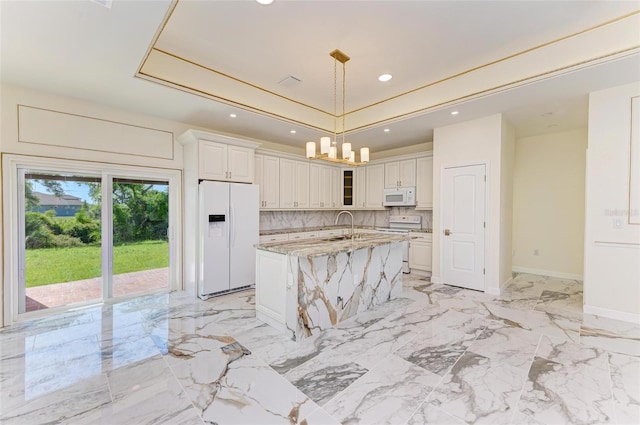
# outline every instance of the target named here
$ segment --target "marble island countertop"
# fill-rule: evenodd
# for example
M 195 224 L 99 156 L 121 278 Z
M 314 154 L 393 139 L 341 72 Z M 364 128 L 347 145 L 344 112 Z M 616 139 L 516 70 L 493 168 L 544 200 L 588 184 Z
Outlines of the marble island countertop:
M 388 244 L 401 242 L 411 240 L 410 236 L 397 234 L 357 234 L 354 239 L 346 235 L 343 237 L 335 237 L 324 239 L 308 239 L 292 241 L 267 243 L 254 245 L 258 249 L 283 254 L 301 257 L 313 257 L 324 256 L 341 252 L 346 252 L 375 247 Z
M 299 228 L 278 229 L 266 230 L 260 230 L 260 236 L 283 234 L 306 232 L 315 231 L 332 230 L 347 229 L 351 229 L 351 225 L 328 225 L 324 226 L 309 227 Z M 374 230 L 384 228 L 389 228 L 382 226 L 363 226 L 361 225 L 353 227 L 356 229 L 356 234 L 358 229 Z M 423 228 L 419 229 L 411 229 L 412 232 L 431 233 L 433 229 L 429 228 Z

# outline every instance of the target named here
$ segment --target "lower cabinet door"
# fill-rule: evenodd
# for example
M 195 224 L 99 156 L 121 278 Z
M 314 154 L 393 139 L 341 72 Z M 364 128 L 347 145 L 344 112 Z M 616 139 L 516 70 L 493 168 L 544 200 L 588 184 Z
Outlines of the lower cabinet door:
M 432 243 L 428 242 L 423 242 L 414 240 L 410 242 L 409 259 L 409 264 L 410 268 L 419 270 L 428 271 L 432 271 Z

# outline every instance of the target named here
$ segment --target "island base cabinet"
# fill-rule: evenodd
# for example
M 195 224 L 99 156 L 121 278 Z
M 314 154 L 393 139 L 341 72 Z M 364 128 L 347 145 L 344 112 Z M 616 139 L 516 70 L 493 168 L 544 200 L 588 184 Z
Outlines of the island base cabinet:
M 286 333 L 292 340 L 297 341 L 310 337 L 334 326 L 338 323 L 399 296 L 402 291 L 402 243 L 394 243 L 351 251 L 310 257 L 281 254 L 258 249 L 256 256 L 256 314 L 258 319 Z

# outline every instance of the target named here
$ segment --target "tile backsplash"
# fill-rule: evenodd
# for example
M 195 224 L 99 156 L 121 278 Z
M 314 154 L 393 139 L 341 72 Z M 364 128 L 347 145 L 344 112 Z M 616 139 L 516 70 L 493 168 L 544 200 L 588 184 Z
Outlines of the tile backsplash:
M 285 229 L 315 227 L 333 225 L 336 215 L 339 210 L 322 210 L 318 211 L 272 211 L 260 212 L 260 231 Z M 354 216 L 354 225 L 367 226 L 385 227 L 389 225 L 388 219 L 390 215 L 417 215 L 422 216 L 422 228 L 432 228 L 432 211 L 417 211 L 413 208 L 407 207 L 392 207 L 387 209 L 378 211 L 355 210 L 351 211 Z M 340 219 L 339 224 L 350 224 L 350 217 L 343 215 Z

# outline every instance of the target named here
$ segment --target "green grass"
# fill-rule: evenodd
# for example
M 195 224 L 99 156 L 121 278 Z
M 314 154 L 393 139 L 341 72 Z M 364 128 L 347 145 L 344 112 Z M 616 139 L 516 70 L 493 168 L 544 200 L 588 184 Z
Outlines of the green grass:
M 101 276 L 101 246 L 86 246 L 84 247 L 40 249 L 32 249 L 26 250 L 26 287 L 32 287 L 99 277 Z M 168 267 L 168 241 L 146 241 L 137 243 L 126 244 L 115 246 L 113 256 L 114 260 L 113 273 L 118 274 L 158 268 Z

